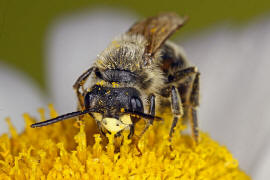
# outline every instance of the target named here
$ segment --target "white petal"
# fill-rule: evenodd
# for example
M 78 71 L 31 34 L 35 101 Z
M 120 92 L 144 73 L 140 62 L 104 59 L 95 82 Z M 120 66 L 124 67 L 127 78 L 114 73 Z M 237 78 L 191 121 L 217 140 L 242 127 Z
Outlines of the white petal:
M 256 167 L 252 172 L 253 178 L 253 179 L 258 180 L 264 180 L 269 179 L 270 175 L 269 169 L 270 165 L 270 143 L 266 143 L 263 149 L 262 147 L 261 150 L 258 154 L 260 155 L 257 157 L 257 161 L 254 162 Z M 270 135 L 270 133 L 268 133 L 268 138 Z
M 84 71 L 88 69 L 96 58 L 98 53 L 105 49 L 106 47 L 113 38 L 121 33 L 126 31 L 135 20 L 134 16 L 118 10 L 102 9 L 90 10 L 76 14 L 69 15 L 59 19 L 51 26 L 47 44 L 47 57 L 46 63 L 48 79 L 48 83 L 57 110 L 61 113 L 73 111 L 77 109 L 77 99 L 74 91 L 72 87 L 77 77 L 79 77 Z
M 199 119 L 201 129 L 210 133 L 212 137 L 228 147 L 239 161 L 242 168 L 252 175 L 258 170 L 258 165 L 264 163 L 264 156 L 263 151 L 270 142 L 268 137 L 270 130 L 270 98 L 269 94 L 270 90 L 270 86 L 269 81 L 270 73 L 269 69 L 270 65 L 269 57 L 270 45 L 270 35 L 268 31 L 270 27 L 270 22 L 267 18 L 240 29 L 234 28 L 231 26 L 223 26 L 211 30 L 187 40 L 183 44 L 187 52 L 188 58 L 197 65 L 201 72 L 201 85 L 202 89 L 201 94 L 202 98 L 201 103 Z M 268 171 L 263 172 L 269 175 Z
M 5 133 L 3 132 L 8 132 L 8 126 L 4 120 L 6 117 L 10 117 L 12 122 L 19 131 L 23 130 L 25 124 L 23 119 L 22 114 L 26 112 L 33 116 L 40 117 L 36 110 L 40 107 L 46 107 L 45 99 L 43 95 L 32 80 L 24 74 L 8 66 L 1 62 L 0 63 L 0 80 L 1 84 L 0 89 L 0 134 Z

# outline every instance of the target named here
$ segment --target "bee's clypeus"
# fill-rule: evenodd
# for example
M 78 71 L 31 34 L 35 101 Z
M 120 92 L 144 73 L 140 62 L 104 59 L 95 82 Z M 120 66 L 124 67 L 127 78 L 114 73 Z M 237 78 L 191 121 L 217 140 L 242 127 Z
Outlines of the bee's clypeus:
M 172 125 L 168 132 L 171 138 L 178 120 L 181 118 L 190 122 L 193 136 L 195 141 L 198 142 L 198 132 L 197 113 L 196 108 L 199 104 L 199 73 L 196 67 L 190 65 L 186 59 L 180 47 L 167 40 L 172 34 L 186 22 L 187 17 L 181 17 L 174 13 L 164 13 L 157 16 L 151 17 L 136 23 L 125 33 L 112 41 L 106 49 L 102 52 L 98 56 L 94 64 L 78 78 L 73 87 L 75 88 L 79 103 L 79 111 L 66 114 L 47 121 L 37 123 L 32 125 L 32 127 L 38 127 L 47 125 L 76 116 L 78 116 L 88 113 L 95 119 L 102 134 L 113 132 L 120 135 L 123 130 L 130 130 L 129 137 L 133 136 L 135 125 L 139 120 L 144 119 L 146 123 L 144 130 L 140 133 L 140 137 L 155 120 L 161 119 L 155 116 L 156 112 L 161 110 L 168 106 L 171 108 L 173 115 Z M 85 81 L 91 81 L 90 87 L 84 87 Z

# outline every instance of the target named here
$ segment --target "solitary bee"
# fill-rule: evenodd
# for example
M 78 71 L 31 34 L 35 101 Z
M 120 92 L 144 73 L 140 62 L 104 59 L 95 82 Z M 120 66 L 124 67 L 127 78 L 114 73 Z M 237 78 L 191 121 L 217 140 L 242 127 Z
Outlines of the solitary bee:
M 186 17 L 181 17 L 174 13 L 164 13 L 156 16 L 145 19 L 136 23 L 125 33 L 111 42 L 107 48 L 98 56 L 94 64 L 78 78 L 73 86 L 76 92 L 79 103 L 79 111 L 74 112 L 59 116 L 53 119 L 33 124 L 31 127 L 39 127 L 48 125 L 63 120 L 88 113 L 95 119 L 101 133 L 104 134 L 113 132 L 120 135 L 123 130 L 129 130 L 129 138 L 133 137 L 135 124 L 141 119 L 144 119 L 146 123 L 141 135 L 147 130 L 154 120 L 159 120 L 160 118 L 155 116 L 156 112 L 163 110 L 167 105 L 171 107 L 173 118 L 169 134 L 171 139 L 177 122 L 181 118 L 190 122 L 194 141 L 198 141 L 197 108 L 199 104 L 199 78 L 200 74 L 195 67 L 190 65 L 180 47 L 167 40 L 177 29 L 184 25 L 187 19 Z M 90 79 L 91 86 L 85 89 L 84 85 Z

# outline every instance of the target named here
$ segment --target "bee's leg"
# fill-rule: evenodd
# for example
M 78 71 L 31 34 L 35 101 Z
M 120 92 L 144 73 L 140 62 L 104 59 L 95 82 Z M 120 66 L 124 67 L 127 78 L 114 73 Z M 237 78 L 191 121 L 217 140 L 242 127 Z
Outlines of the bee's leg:
M 174 133 L 174 129 L 177 124 L 178 120 L 183 116 L 183 108 L 181 100 L 180 95 L 177 88 L 174 87 L 176 86 L 172 86 L 171 93 L 171 107 L 173 115 L 173 121 L 171 127 L 169 137 L 170 135 L 169 140 L 171 141 L 172 134 Z
M 189 77 L 194 77 L 194 76 L 197 72 L 197 67 L 191 66 L 193 67 L 188 67 L 184 69 L 181 69 L 181 70 L 174 73 L 174 75 L 169 75 L 168 78 L 167 83 L 175 83 L 173 82 L 181 83 L 181 81 L 185 80 Z
M 200 73 L 196 73 L 195 79 L 194 79 L 190 96 L 190 101 L 189 99 L 190 105 L 187 110 L 188 112 L 188 114 L 187 114 L 189 118 L 188 118 L 191 125 L 192 131 L 192 135 L 196 143 L 198 143 L 199 139 L 199 131 L 198 127 L 197 112 L 196 107 L 200 106 L 199 105 L 199 85 Z
M 182 70 L 177 73 L 180 77 L 176 78 L 178 81 L 179 87 L 182 94 L 180 95 L 185 99 L 184 106 L 184 118 L 183 116 L 184 121 L 189 121 L 190 125 L 191 125 L 192 135 L 195 142 L 198 143 L 199 137 L 198 123 L 197 116 L 197 111 L 196 109 L 199 105 L 199 79 L 200 73 L 196 71 L 191 71 L 185 74 L 185 70 Z
M 134 125 L 132 125 L 134 124 L 130 125 L 130 132 L 128 136 L 128 140 L 129 139 L 134 135 Z
M 155 95 L 152 94 L 150 97 L 150 101 L 149 112 L 150 115 L 155 116 Z M 153 124 L 153 120 L 146 120 L 146 124 L 145 127 L 139 136 L 139 138 L 142 137 L 143 134 L 147 131 L 150 126 L 151 125 Z
M 79 77 L 74 84 L 73 87 L 75 89 L 79 102 L 80 108 L 83 109 L 84 109 L 84 106 L 83 93 L 85 90 L 84 91 L 83 86 L 86 80 L 91 74 L 94 68 L 92 67 L 90 68 Z M 81 88 L 81 92 L 80 90 Z
M 171 84 L 177 84 L 178 89 L 181 95 L 181 97 L 183 101 L 184 113 L 183 119 L 184 121 L 188 120 L 191 126 L 192 134 L 192 135 L 195 142 L 197 143 L 199 138 L 198 122 L 197 117 L 197 112 L 196 107 L 200 106 L 199 105 L 199 78 L 200 74 L 197 69 L 196 67 L 188 67 L 184 69 L 181 69 L 173 74 L 168 76 L 168 83 Z
M 101 124 L 98 120 L 97 123 L 98 129 L 100 133 L 103 137 L 106 137 L 106 133 L 102 130 Z

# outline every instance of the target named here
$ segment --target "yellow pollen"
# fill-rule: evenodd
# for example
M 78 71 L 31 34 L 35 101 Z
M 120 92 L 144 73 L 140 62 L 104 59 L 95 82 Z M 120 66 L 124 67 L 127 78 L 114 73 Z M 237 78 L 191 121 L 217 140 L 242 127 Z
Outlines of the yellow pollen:
M 105 83 L 104 79 L 103 81 L 102 79 L 101 81 L 96 83 L 96 85 L 103 86 Z
M 157 29 L 158 28 L 152 28 L 150 31 L 151 33 L 155 33 Z
M 98 59 L 97 62 L 99 64 L 103 64 L 103 61 L 100 59 Z
M 114 88 L 119 87 L 119 84 L 115 82 L 112 82 L 113 89 Z
M 114 134 L 107 134 L 108 142 L 99 134 L 97 128 L 96 123 L 88 114 L 81 116 L 80 123 L 75 123 L 78 118 L 74 118 L 41 128 L 31 128 L 30 124 L 35 123 L 35 119 L 24 113 L 25 129 L 22 133 L 18 133 L 8 118 L 8 123 L 10 131 L 10 135 L 4 134 L 0 136 L 0 179 L 46 179 L 50 180 L 61 179 L 89 180 L 96 179 L 176 179 L 186 180 L 195 179 L 201 180 L 208 179 L 227 179 L 250 180 L 250 178 L 240 169 L 237 161 L 227 149 L 226 147 L 220 145 L 209 137 L 206 133 L 200 133 L 200 141 L 198 145 L 194 145 L 190 135 L 181 135 L 180 131 L 186 127 L 179 123 L 177 126 L 171 142 L 168 141 L 169 128 L 171 124 L 171 117 L 168 112 L 161 115 L 166 120 L 163 122 L 155 122 L 146 132 L 138 142 L 138 147 L 141 151 L 141 155 L 131 139 L 128 139 L 129 131 L 124 131 L 122 137 L 114 138 Z M 136 124 L 134 139 L 140 134 L 144 126 L 144 120 Z M 58 115 L 52 106 L 49 107 L 52 118 Z M 41 117 L 41 121 L 45 121 L 44 110 L 40 109 Z M 117 152 L 115 152 L 115 147 L 119 147 Z
M 161 30 L 161 32 L 165 32 L 165 28 L 163 27 Z
M 116 47 L 120 47 L 120 43 L 119 45 L 118 41 L 112 41 L 113 46 Z

